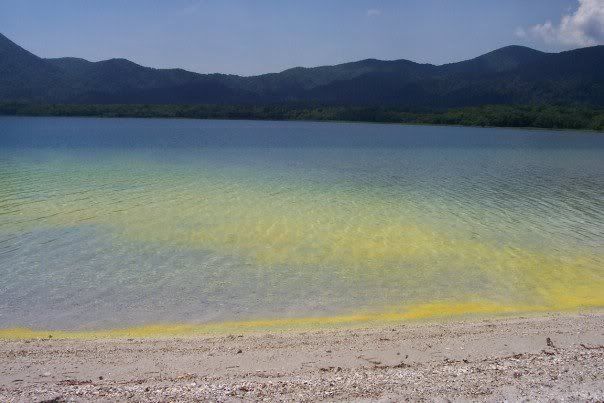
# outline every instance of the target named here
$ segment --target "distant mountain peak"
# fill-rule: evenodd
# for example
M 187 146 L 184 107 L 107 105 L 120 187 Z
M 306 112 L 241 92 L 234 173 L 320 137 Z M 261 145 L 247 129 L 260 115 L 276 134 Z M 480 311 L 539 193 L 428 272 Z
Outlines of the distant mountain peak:
M 95 62 L 73 57 L 43 59 L 20 47 L 0 33 L 0 101 L 71 103 L 238 104 L 306 103 L 325 105 L 362 105 L 430 108 L 457 107 L 488 104 L 549 103 L 581 103 L 604 106 L 604 74 L 599 66 L 604 65 L 604 46 L 580 49 L 561 53 L 546 53 L 519 45 L 506 46 L 469 60 L 442 65 L 422 64 L 407 60 L 380 60 L 372 58 L 329 66 L 307 67 L 295 67 L 281 72 L 248 77 L 220 74 L 200 74 L 178 69 L 159 69 L 142 66 L 123 57 Z
M 504 58 L 517 60 L 519 63 L 527 59 L 525 58 L 533 58 L 542 56 L 548 54 L 525 46 L 515 45 L 510 45 L 500 48 L 496 49 L 483 55 L 479 56 L 474 59 Z
M 1 54 L 6 55 L 5 57 L 9 56 L 24 55 L 28 55 L 32 57 L 39 58 L 30 52 L 21 47 L 5 36 L 0 33 L 0 50 Z M 6 53 L 10 52 L 11 54 Z
M 503 47 L 502 47 L 486 53 L 486 54 L 503 52 L 517 51 L 531 53 L 546 53 L 526 46 L 520 45 L 508 45 Z
M 532 63 L 543 57 L 546 53 L 525 46 L 511 45 L 496 49 L 487 53 L 474 58 L 460 62 L 446 64 L 441 66 L 451 72 L 471 72 L 476 74 L 493 73 L 499 73 L 513 70 L 522 65 Z

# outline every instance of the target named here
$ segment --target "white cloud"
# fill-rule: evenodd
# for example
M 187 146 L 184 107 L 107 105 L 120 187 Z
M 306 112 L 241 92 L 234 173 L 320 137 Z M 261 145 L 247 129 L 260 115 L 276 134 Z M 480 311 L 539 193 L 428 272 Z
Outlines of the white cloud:
M 515 31 L 515 35 L 519 38 L 524 38 L 528 35 L 527 34 L 524 28 L 520 27 L 517 27 Z
M 604 0 L 579 0 L 579 7 L 575 12 L 562 16 L 561 20 L 559 24 L 555 24 L 550 21 L 530 27 L 528 33 L 532 36 L 552 44 L 559 44 L 567 46 L 588 46 L 604 44 Z M 525 30 L 519 31 L 517 28 L 516 35 L 522 37 L 519 33 L 528 34 Z
M 368 10 L 367 11 L 367 16 L 370 17 L 375 17 L 380 16 L 382 12 L 381 11 L 380 9 L 370 9 Z

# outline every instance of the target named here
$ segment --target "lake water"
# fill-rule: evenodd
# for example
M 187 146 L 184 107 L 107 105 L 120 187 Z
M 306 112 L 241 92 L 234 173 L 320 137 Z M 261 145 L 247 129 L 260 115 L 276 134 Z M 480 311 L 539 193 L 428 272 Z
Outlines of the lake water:
M 593 133 L 339 123 L 0 117 L 0 328 L 27 327 L 42 329 L 98 329 L 161 323 L 195 323 L 390 314 L 424 317 L 471 312 L 515 312 L 604 307 L 604 135 Z

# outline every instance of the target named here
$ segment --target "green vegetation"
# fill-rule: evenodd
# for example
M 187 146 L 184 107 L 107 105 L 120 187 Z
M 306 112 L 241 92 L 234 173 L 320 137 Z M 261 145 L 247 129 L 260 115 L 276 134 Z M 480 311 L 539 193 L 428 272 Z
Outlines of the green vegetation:
M 143 118 L 155 117 L 168 118 L 225 119 L 276 120 L 348 121 L 371 122 L 476 126 L 549 128 L 558 129 L 579 129 L 604 131 L 604 109 L 578 106 L 554 106 L 548 105 L 524 106 L 494 105 L 453 109 L 442 111 L 425 111 L 415 112 L 392 108 L 366 107 L 336 107 L 273 105 L 261 106 L 237 105 L 85 105 L 0 103 L 0 115 L 38 116 L 138 117 Z

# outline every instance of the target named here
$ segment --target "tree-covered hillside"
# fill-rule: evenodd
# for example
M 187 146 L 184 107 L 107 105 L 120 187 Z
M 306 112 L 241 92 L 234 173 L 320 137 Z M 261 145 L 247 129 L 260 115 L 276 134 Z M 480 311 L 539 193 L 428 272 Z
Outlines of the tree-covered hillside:
M 65 104 L 203 104 L 226 105 L 310 105 L 435 110 L 486 105 L 560 104 L 604 107 L 604 45 L 558 53 L 545 53 L 519 46 L 505 47 L 467 61 L 439 66 L 415 63 L 407 60 L 384 61 L 371 59 L 337 65 L 311 68 L 295 68 L 276 73 L 250 77 L 218 74 L 199 74 L 177 69 L 157 69 L 141 66 L 124 59 L 114 59 L 97 62 L 74 58 L 44 59 L 31 54 L 0 34 L 0 102 L 60 103 Z

